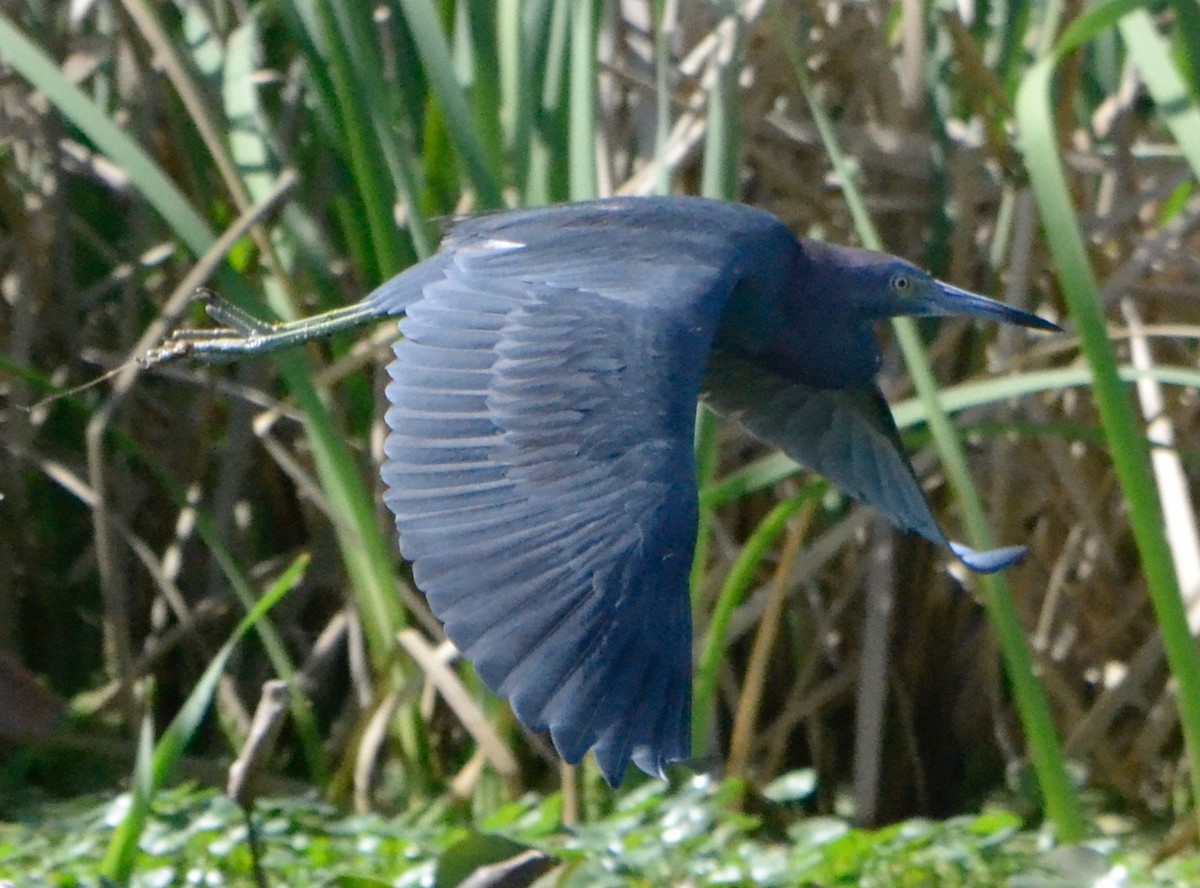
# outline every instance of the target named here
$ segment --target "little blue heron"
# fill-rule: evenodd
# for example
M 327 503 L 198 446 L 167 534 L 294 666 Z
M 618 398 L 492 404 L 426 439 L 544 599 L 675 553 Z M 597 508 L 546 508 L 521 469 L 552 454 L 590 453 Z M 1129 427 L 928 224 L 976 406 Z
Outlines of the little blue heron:
M 950 549 L 969 569 L 999 571 L 1022 557 L 1022 546 L 981 553 L 949 541 L 933 516 L 903 449 L 891 413 L 874 379 L 882 357 L 872 325 L 888 317 L 964 315 L 1054 331 L 1055 323 L 938 281 L 904 259 L 797 238 L 774 215 L 744 205 L 685 197 L 618 198 L 481 215 L 453 225 L 436 255 L 396 276 L 355 305 L 290 324 L 265 324 L 211 295 L 207 311 L 225 330 L 178 331 L 152 359 L 259 353 L 388 316 L 403 316 L 387 388 L 386 503 L 395 516 L 401 551 L 447 634 L 526 727 L 549 732 L 562 759 L 575 764 L 591 748 L 607 781 L 619 783 L 630 760 L 652 776 L 689 755 L 692 636 L 687 585 L 699 520 L 692 431 L 698 398 L 861 501 L 877 506 L 896 525 Z

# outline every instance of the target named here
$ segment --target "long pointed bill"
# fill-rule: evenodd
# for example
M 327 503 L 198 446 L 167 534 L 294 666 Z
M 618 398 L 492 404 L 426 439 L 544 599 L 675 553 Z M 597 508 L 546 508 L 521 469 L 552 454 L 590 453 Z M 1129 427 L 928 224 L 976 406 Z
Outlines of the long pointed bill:
M 1048 331 L 1063 332 L 1059 326 L 1034 314 L 978 294 L 958 288 L 937 280 L 928 293 L 905 300 L 903 314 L 913 316 L 965 316 L 1024 326 Z

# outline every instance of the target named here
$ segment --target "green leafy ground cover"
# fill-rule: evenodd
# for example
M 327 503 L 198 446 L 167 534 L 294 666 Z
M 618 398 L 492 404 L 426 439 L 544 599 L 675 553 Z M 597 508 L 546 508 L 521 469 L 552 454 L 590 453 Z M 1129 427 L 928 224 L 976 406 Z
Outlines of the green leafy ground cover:
M 779 802 L 760 799 L 747 814 L 743 784 L 696 778 L 673 787 L 651 780 L 617 798 L 611 811 L 584 826 L 561 827 L 562 797 L 530 794 L 476 821 L 467 806 L 438 801 L 393 817 L 348 814 L 312 797 L 263 800 L 255 808 L 254 819 L 268 884 L 293 886 L 456 885 L 479 866 L 533 848 L 553 857 L 553 866 L 536 884 L 557 886 L 704 885 L 1012 886 L 1018 888 L 1196 884 L 1200 877 L 1200 857 L 1183 857 L 1155 866 L 1146 836 L 1129 831 L 1125 820 L 1107 817 L 1092 825 L 1095 838 L 1082 845 L 1056 846 L 1046 833 L 1025 829 L 1019 816 L 1001 807 L 943 821 L 912 819 L 877 830 L 855 829 L 841 818 L 805 816 L 802 803 L 789 801 L 788 777 L 767 788 Z M 211 790 L 185 786 L 161 794 L 142 838 L 133 886 L 252 885 L 253 868 L 245 818 L 233 801 Z M 0 876 L 16 885 L 99 885 L 98 862 L 130 803 L 125 795 L 107 799 L 92 798 L 34 808 L 0 827 Z

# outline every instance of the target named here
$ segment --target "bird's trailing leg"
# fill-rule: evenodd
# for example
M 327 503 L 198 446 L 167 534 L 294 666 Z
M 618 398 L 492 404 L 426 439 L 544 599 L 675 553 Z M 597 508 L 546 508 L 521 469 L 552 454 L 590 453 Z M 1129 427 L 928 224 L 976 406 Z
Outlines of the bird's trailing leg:
M 184 357 L 193 357 L 209 361 L 227 360 L 246 355 L 255 355 L 297 345 L 341 331 L 354 328 L 379 319 L 378 311 L 370 305 L 359 303 L 293 322 L 274 323 L 263 321 L 236 306 L 210 289 L 201 288 L 197 294 L 210 318 L 223 326 L 215 329 L 186 329 L 174 331 L 159 347 L 148 352 L 140 361 L 147 367 Z

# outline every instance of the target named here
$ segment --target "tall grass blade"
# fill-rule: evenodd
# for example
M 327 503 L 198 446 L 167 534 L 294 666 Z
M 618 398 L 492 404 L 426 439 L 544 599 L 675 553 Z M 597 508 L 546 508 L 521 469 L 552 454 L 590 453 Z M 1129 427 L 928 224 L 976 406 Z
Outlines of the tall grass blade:
M 202 254 L 214 238 L 205 221 L 191 206 L 157 165 L 126 132 L 109 119 L 102 109 L 64 76 L 57 65 L 0 11 L 0 55 L 21 75 L 45 95 L 48 101 L 90 138 L 98 150 L 120 165 L 154 209 L 164 218 L 180 238 L 197 254 Z
M 444 120 L 457 154 L 478 197 L 478 205 L 482 208 L 496 208 L 504 205 L 497 172 L 493 169 L 461 85 L 458 81 L 451 52 L 435 8 L 431 0 L 406 0 L 400 6 L 415 43 L 429 81 L 445 116 Z
M 1200 104 L 1200 96 L 1191 94 L 1188 84 L 1175 66 L 1169 43 L 1160 36 L 1150 13 L 1144 9 L 1137 9 L 1122 18 L 1119 23 L 1119 30 L 1128 48 L 1130 57 L 1138 69 L 1161 117 L 1183 153 L 1196 178 L 1200 181 Z
M 599 9 L 595 0 L 576 0 L 570 6 L 570 112 L 569 116 L 570 198 L 575 201 L 598 197 L 596 143 L 597 91 L 597 20 Z
M 1189 631 L 1167 540 L 1163 531 L 1163 515 L 1150 465 L 1149 450 L 1141 422 L 1118 371 L 1117 358 L 1110 340 L 1095 279 L 1067 185 L 1055 130 L 1055 106 L 1051 90 L 1054 73 L 1064 57 L 1115 23 L 1135 5 L 1125 2 L 1110 2 L 1080 17 L 1065 31 L 1054 51 L 1028 71 L 1017 95 L 1016 110 L 1021 149 L 1038 204 L 1046 237 L 1084 354 L 1093 375 L 1093 392 L 1121 488 L 1129 506 L 1129 517 L 1173 675 L 1179 684 L 1179 707 L 1188 750 L 1195 803 L 1200 797 L 1200 659 Z
M 340 132 L 355 185 L 354 194 L 362 205 L 369 250 L 360 252 L 364 271 L 370 279 L 381 280 L 398 272 L 403 265 L 392 215 L 394 199 L 382 153 L 375 138 L 372 111 L 377 94 L 357 74 L 373 67 L 378 70 L 369 42 L 364 45 L 360 38 L 359 17 L 340 0 L 317 0 L 315 5 L 324 39 L 323 46 L 334 96 L 330 110 L 338 116 Z

